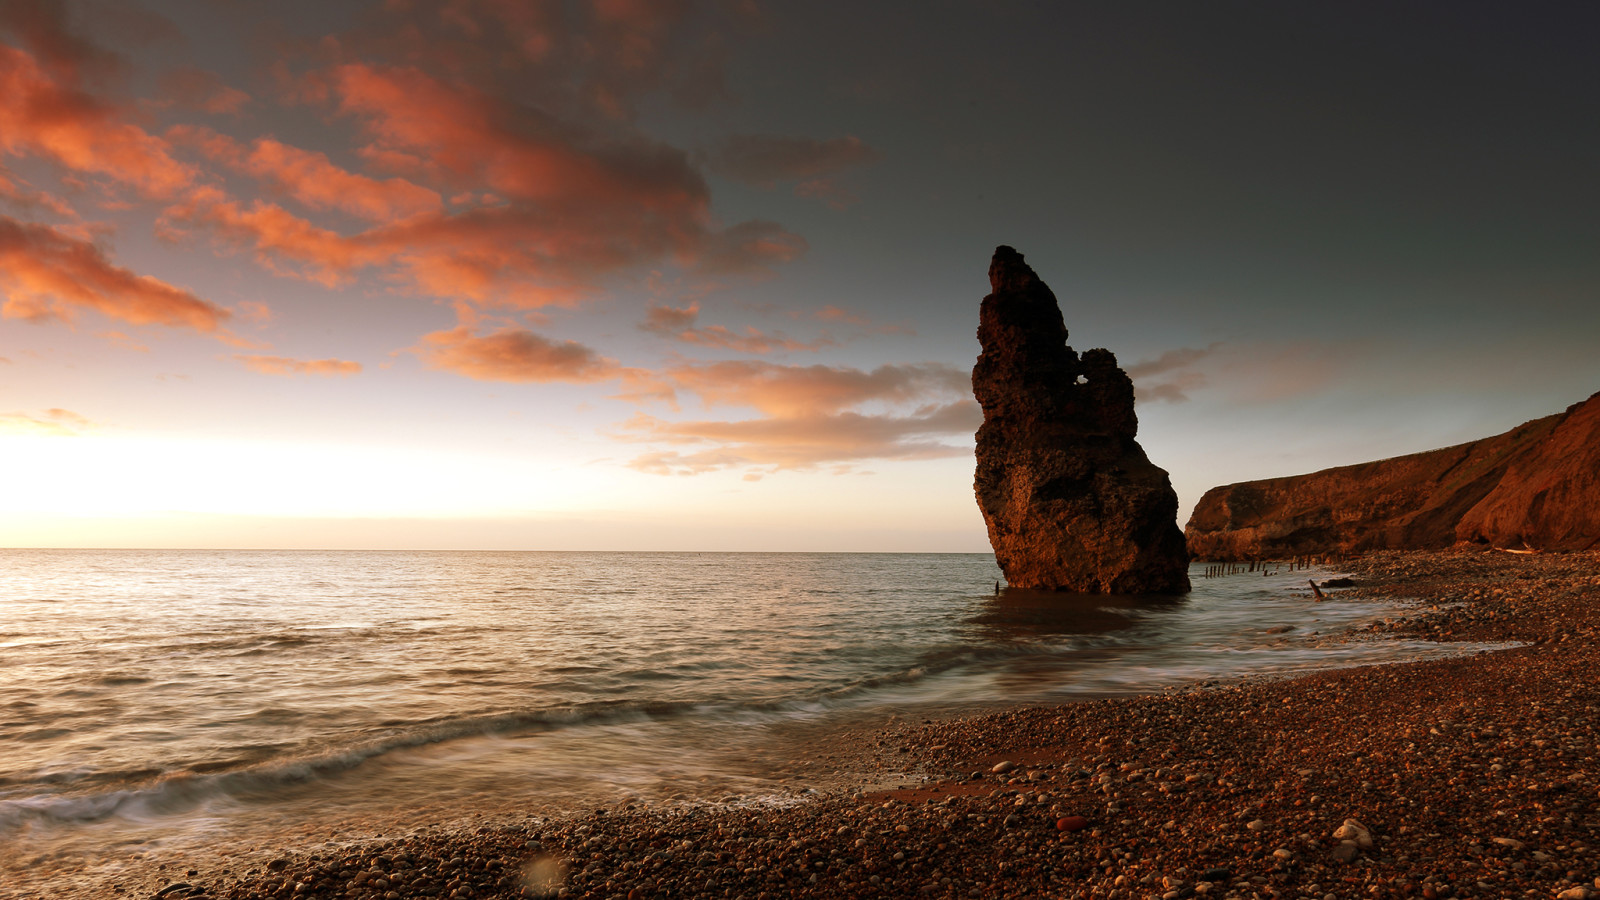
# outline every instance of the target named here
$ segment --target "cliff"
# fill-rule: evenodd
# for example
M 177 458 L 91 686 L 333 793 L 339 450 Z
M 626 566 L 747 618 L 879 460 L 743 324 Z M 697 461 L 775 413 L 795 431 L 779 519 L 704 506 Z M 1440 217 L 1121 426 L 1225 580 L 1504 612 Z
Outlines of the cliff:
M 1214 487 L 1198 503 L 1185 530 L 1188 549 L 1195 558 L 1226 560 L 1273 558 L 1375 549 L 1436 549 L 1467 542 L 1512 549 L 1581 550 L 1600 546 L 1600 393 L 1562 413 L 1533 420 L 1500 435 L 1453 447 L 1302 475 Z
M 988 269 L 992 292 L 981 303 L 978 336 L 982 349 L 972 375 L 974 393 L 985 413 L 977 436 L 975 492 L 1000 567 L 1013 587 L 1097 593 L 1175 593 L 1189 590 L 1183 535 L 1176 523 L 1177 498 L 1165 471 L 1152 464 L 1136 440 L 1133 384 L 1108 350 L 1094 349 L 1079 356 L 1066 342 L 1068 334 L 1055 296 L 1012 247 L 998 247 Z

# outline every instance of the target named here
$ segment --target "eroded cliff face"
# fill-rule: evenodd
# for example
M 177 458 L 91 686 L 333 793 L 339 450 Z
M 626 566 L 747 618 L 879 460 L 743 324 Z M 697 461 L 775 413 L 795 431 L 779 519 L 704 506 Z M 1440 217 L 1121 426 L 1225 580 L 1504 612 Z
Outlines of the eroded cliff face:
M 1600 547 L 1600 393 L 1562 413 L 1528 422 L 1500 435 L 1458 446 L 1299 476 L 1213 487 L 1198 503 L 1185 530 L 1189 551 L 1195 558 L 1215 560 L 1261 559 L 1376 549 L 1437 549 L 1465 542 L 1512 549 L 1581 550 Z
M 1136 440 L 1133 384 L 1107 349 L 1088 350 L 1081 357 L 1066 344 L 1067 332 L 1056 298 L 1013 248 L 997 248 L 989 270 L 992 293 L 982 300 L 978 337 L 983 348 L 973 372 L 973 390 L 985 413 L 977 438 L 975 490 L 996 556 L 1010 586 L 1092 593 L 1177 593 L 1189 590 L 1184 538 L 1176 523 L 1177 498 L 1165 471 L 1151 463 Z

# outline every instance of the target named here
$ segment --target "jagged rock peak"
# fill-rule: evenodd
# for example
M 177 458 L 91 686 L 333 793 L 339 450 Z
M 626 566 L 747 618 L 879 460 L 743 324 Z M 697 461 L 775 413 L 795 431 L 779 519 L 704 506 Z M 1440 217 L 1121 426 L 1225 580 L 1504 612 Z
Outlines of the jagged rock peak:
M 1022 254 L 1008 245 L 1001 245 L 996 248 L 989 267 L 989 278 L 992 292 L 1024 291 L 1038 280 L 1036 273 L 1026 263 Z
M 982 349 L 973 371 L 973 389 L 986 417 L 977 435 L 975 491 L 999 563 L 1011 586 L 1095 593 L 1174 593 L 1188 590 L 1187 556 L 1176 520 L 1177 499 L 1165 471 L 1151 464 L 1136 440 L 1133 384 L 1108 350 L 1093 349 L 1080 356 L 1065 342 L 1068 334 L 1056 297 L 1012 246 L 999 246 L 990 263 L 991 292 L 980 305 L 978 336 Z

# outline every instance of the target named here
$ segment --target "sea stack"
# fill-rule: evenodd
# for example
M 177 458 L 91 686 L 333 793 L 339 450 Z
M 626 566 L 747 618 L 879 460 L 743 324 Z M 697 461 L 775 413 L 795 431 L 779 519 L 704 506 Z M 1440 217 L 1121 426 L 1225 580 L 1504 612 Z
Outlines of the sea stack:
M 985 414 L 977 435 L 975 492 L 1000 567 L 1012 587 L 1092 593 L 1180 593 L 1189 590 L 1187 550 L 1176 519 L 1178 501 L 1166 471 L 1152 464 L 1137 441 L 1133 383 L 1108 349 L 1092 349 L 1079 356 L 1066 342 L 1068 333 L 1055 296 L 1012 247 L 999 246 L 988 269 L 992 292 L 981 302 L 978 335 L 982 350 L 972 373 L 974 393 Z

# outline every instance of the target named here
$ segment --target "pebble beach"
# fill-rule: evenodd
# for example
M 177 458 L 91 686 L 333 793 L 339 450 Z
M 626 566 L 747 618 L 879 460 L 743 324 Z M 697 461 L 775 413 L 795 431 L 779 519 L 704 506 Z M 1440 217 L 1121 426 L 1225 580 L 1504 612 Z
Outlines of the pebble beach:
M 563 818 L 533 817 L 431 829 L 351 846 L 262 848 L 252 856 L 174 862 L 104 887 L 105 896 L 243 898 L 563 898 L 1018 897 L 1190 898 L 1600 897 L 1600 653 L 1600 553 L 1520 554 L 1476 551 L 1374 554 L 1343 564 L 1352 586 L 1327 588 L 1328 602 L 1401 599 L 1410 611 L 1345 637 L 1354 641 L 1402 637 L 1505 643 L 1509 648 L 1462 658 L 1329 670 L 1289 679 L 1208 682 L 1161 694 L 1019 708 L 960 718 L 902 721 L 838 734 L 815 751 L 815 770 L 877 774 L 875 789 L 820 789 L 812 799 L 776 804 L 706 803 L 597 809 Z

